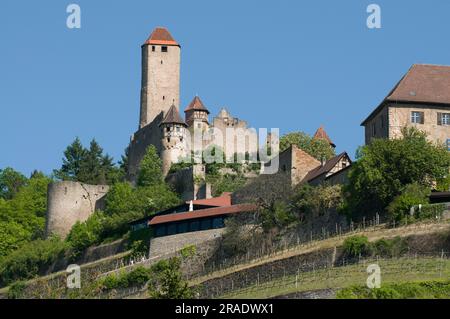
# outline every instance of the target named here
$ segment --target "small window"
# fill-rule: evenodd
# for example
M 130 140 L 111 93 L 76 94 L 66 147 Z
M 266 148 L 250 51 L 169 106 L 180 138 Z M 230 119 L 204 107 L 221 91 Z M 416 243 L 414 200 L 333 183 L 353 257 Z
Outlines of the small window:
M 166 46 L 162 46 L 161 48 L 161 52 L 168 52 L 168 47 Z
M 180 132 L 180 127 L 177 126 L 176 129 L 177 132 Z
M 423 112 L 413 111 L 411 113 L 411 123 L 422 124 L 424 124 L 424 114 Z
M 165 96 L 163 96 L 163 100 L 165 100 Z
M 450 113 L 438 113 L 438 125 L 442 125 L 447 126 L 445 125 L 450 125 Z
M 152 46 L 152 52 L 155 52 L 155 46 Z
M 375 136 L 376 134 L 376 123 L 372 123 L 372 136 Z
M 167 133 L 168 132 L 170 132 L 170 127 L 168 125 L 166 128 Z
M 167 140 L 168 143 L 170 143 L 170 137 L 168 137 Z

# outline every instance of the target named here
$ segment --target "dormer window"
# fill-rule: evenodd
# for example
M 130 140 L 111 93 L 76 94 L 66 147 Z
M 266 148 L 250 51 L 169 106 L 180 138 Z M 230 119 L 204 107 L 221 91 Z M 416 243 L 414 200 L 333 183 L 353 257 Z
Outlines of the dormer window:
M 168 47 L 166 46 L 162 46 L 161 48 L 161 52 L 168 52 Z

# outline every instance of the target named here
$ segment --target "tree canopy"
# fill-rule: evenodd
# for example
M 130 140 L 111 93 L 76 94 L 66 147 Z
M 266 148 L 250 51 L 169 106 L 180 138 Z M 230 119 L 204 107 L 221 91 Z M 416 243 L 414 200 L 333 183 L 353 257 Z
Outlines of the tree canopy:
M 143 187 L 156 185 L 161 184 L 163 180 L 162 167 L 162 161 L 160 158 L 154 145 L 150 145 L 147 149 L 146 153 L 141 161 L 139 170 L 138 174 L 138 178 L 137 182 L 138 186 L 143 186 Z
M 327 160 L 335 155 L 335 151 L 326 140 L 320 139 L 316 139 L 307 134 L 303 132 L 292 132 L 282 136 L 280 139 L 280 153 L 288 148 L 293 144 L 295 145 L 315 158 L 319 160 L 323 159 Z
M 344 189 L 346 200 L 344 211 L 353 216 L 369 215 L 377 212 L 382 213 L 392 200 L 401 193 L 406 185 L 414 183 L 430 187 L 449 177 L 450 153 L 441 145 L 435 144 L 427 140 L 426 134 L 414 128 L 404 128 L 402 132 L 404 136 L 400 139 L 375 139 L 371 143 L 360 148 L 357 153 L 357 160 L 352 166 L 349 173 L 349 181 Z
M 123 174 L 121 173 L 120 169 L 115 166 L 112 158 L 107 154 L 103 154 L 103 150 L 95 139 L 92 140 L 88 149 L 83 146 L 78 136 L 66 149 L 64 152 L 63 164 L 59 170 L 54 170 L 55 177 L 62 180 L 70 180 L 82 182 L 90 184 L 111 184 L 119 180 Z

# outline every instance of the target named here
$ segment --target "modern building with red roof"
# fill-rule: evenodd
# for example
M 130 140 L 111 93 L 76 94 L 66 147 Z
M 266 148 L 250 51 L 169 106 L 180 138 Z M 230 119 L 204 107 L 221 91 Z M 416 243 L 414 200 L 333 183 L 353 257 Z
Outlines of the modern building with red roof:
M 450 149 L 450 66 L 422 64 L 414 64 L 400 80 L 383 100 L 369 115 L 361 124 L 365 129 L 365 141 L 367 145 L 373 138 L 398 138 L 402 136 L 401 129 L 406 126 L 415 127 L 427 133 L 430 140 L 443 144 L 446 143 Z
M 151 228 L 155 237 L 159 237 L 191 232 L 222 228 L 225 227 L 224 220 L 229 217 L 236 214 L 252 212 L 256 210 L 256 206 L 251 204 L 241 204 L 233 205 L 231 201 L 231 193 L 223 193 L 221 196 L 213 198 L 207 199 L 188 201 L 182 204 L 135 221 L 130 224 L 132 230 L 134 231 L 145 228 Z

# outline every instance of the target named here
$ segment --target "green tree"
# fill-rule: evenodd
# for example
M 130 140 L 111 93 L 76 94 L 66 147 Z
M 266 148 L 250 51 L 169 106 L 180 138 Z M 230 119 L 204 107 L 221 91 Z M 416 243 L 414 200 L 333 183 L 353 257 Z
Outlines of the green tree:
M 406 185 L 416 183 L 431 188 L 434 182 L 448 178 L 450 163 L 450 153 L 443 146 L 427 141 L 425 134 L 413 128 L 403 128 L 403 139 L 375 139 L 368 145 L 361 147 L 358 151 L 357 160 L 350 169 L 348 177 L 349 181 L 344 188 L 345 199 L 344 211 L 352 216 L 360 216 L 373 214 L 377 212 L 384 212 L 391 201 L 400 194 Z
M 92 245 L 100 243 L 102 237 L 105 218 L 103 213 L 98 211 L 93 214 L 84 222 L 77 222 L 72 228 L 68 235 L 66 240 L 70 245 L 72 249 L 72 258 L 78 258 L 84 250 Z
M 107 154 L 105 155 L 102 148 L 95 139 L 91 140 L 89 149 L 84 148 L 78 137 L 77 137 L 72 144 L 67 147 L 64 153 L 63 163 L 61 169 L 53 171 L 56 178 L 63 180 L 70 180 L 82 182 L 90 184 L 112 184 L 121 179 L 120 169 L 115 166 L 111 157 Z
M 62 159 L 63 163 L 61 169 L 57 170 L 54 170 L 54 174 L 58 179 L 65 180 L 78 180 L 86 155 L 87 151 L 83 146 L 79 138 L 77 137 L 72 143 L 72 144 L 68 146 L 64 152 L 64 158 Z
M 150 295 L 156 299 L 185 299 L 193 297 L 192 291 L 189 287 L 187 282 L 182 279 L 182 274 L 180 269 L 181 265 L 181 259 L 178 257 L 173 257 L 167 260 L 161 260 L 151 268 L 156 278 L 150 286 Z
M 327 160 L 334 156 L 335 154 L 334 150 L 326 140 L 320 139 L 315 139 L 303 132 L 292 132 L 282 136 L 280 139 L 280 153 L 288 148 L 293 144 L 295 145 L 315 158 L 319 160 L 323 159 Z
M 27 178 L 22 174 L 14 170 L 13 168 L 8 167 L 4 169 L 0 169 L 0 198 L 7 200 L 12 199 L 17 193 L 20 189 L 22 187 L 26 184 Z
M 12 199 L 7 201 L 0 199 L 0 206 L 0 256 L 5 256 L 25 243 L 33 239 L 42 238 L 44 233 L 45 219 L 45 214 L 47 207 L 47 185 L 52 180 L 40 174 L 36 174 L 28 180 L 26 185 L 22 187 Z
M 396 196 L 387 208 L 389 218 L 398 222 L 405 221 L 407 218 L 411 207 L 416 205 L 429 203 L 429 196 L 431 192 L 429 187 L 421 185 L 416 182 L 415 183 L 409 184 L 405 186 L 400 195 Z M 413 218 L 413 216 L 410 217 Z
M 154 145 L 150 145 L 147 149 L 146 153 L 141 161 L 138 176 L 137 184 L 144 187 L 149 186 L 157 185 L 163 183 L 162 166 L 162 161 L 160 158 Z

